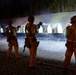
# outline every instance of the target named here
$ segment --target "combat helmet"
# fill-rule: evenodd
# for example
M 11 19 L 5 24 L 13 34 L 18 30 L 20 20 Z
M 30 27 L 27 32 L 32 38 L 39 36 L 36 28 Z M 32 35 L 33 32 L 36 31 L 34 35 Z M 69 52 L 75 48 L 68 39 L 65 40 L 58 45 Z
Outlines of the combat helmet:
M 13 23 L 12 19 L 7 19 L 6 21 L 8 25 L 11 25 Z
M 34 16 L 29 16 L 28 19 L 29 22 L 33 22 L 34 20 Z
M 71 22 L 69 23 L 76 23 L 76 15 L 72 17 L 71 18 Z

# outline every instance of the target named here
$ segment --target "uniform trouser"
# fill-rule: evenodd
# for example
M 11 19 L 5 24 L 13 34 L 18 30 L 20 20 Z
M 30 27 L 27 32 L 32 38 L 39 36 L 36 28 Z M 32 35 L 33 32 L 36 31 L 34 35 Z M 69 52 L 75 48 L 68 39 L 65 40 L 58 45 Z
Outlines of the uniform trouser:
M 15 53 L 15 57 L 18 58 L 18 42 L 14 40 L 11 40 L 11 42 L 8 42 L 8 46 L 7 57 L 11 57 L 10 56 L 12 50 L 12 47 L 14 47 Z
M 76 63 L 76 48 L 72 48 L 72 46 L 68 46 L 70 47 L 67 47 L 67 49 L 65 53 L 65 57 L 64 64 L 64 68 L 67 69 L 70 63 L 71 58 L 74 51 L 75 61 L 75 65 Z
M 32 67 L 33 65 L 36 54 L 37 48 L 36 46 L 32 46 L 29 50 L 30 50 L 30 60 L 29 67 Z
M 31 48 L 29 48 L 30 52 L 30 60 L 29 67 L 32 67 L 33 65 L 36 54 L 37 50 L 37 42 L 36 41 L 32 41 L 32 38 L 29 39 L 31 46 Z

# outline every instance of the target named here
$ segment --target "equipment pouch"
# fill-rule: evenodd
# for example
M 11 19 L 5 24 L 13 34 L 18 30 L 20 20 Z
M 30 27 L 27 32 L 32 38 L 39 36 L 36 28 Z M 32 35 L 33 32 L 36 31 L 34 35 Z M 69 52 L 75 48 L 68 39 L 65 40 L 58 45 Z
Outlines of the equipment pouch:
M 10 42 L 12 40 L 9 38 L 7 38 L 7 42 Z
M 64 45 L 67 47 L 72 47 L 73 45 L 73 43 L 72 42 L 68 42 Z
M 30 42 L 28 38 L 25 38 L 25 45 L 27 48 L 31 48 L 31 46 Z
M 76 48 L 76 42 L 73 42 L 73 48 Z

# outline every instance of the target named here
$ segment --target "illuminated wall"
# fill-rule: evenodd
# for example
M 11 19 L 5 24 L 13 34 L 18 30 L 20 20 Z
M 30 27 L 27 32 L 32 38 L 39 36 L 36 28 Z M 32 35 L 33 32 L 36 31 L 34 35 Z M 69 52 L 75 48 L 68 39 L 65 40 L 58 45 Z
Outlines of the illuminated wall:
M 63 30 L 65 29 L 63 29 L 61 24 L 59 23 L 55 23 L 52 27 L 49 23 L 49 25 L 43 25 L 39 27 L 41 28 L 37 31 L 40 33 L 63 33 Z M 21 26 L 17 32 L 18 33 L 25 33 L 25 25 L 21 25 Z M 4 31 L 5 28 L 0 26 L 0 31 L 2 34 L 5 30 Z M 64 32 L 65 32 L 65 31 L 64 30 Z
M 52 28 L 49 24 L 47 28 L 47 33 L 52 33 Z
M 41 25 L 38 31 L 39 33 L 43 33 L 43 27 Z
M 52 33 L 63 33 L 63 28 L 61 24 L 60 23 L 56 23 L 52 25 Z
M 4 31 L 4 29 L 1 25 L 0 27 L 0 33 L 3 33 Z
M 41 28 L 37 31 L 40 33 L 63 33 L 63 29 L 61 24 L 59 23 L 55 23 L 52 27 L 49 23 L 49 25 L 43 25 L 39 27 Z M 18 32 L 19 33 L 25 33 L 25 26 L 23 25 L 21 25 L 21 27 Z

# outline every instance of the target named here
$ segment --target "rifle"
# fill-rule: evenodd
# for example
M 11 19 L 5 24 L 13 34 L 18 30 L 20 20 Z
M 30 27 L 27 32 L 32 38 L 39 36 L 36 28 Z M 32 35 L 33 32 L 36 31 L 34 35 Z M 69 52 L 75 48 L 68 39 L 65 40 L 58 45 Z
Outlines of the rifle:
M 31 46 L 28 38 L 29 37 L 25 38 L 25 40 L 23 52 L 25 52 L 25 47 L 30 48 L 31 48 Z
M 25 44 L 24 47 L 23 52 L 25 52 L 25 46 L 26 48 Z

